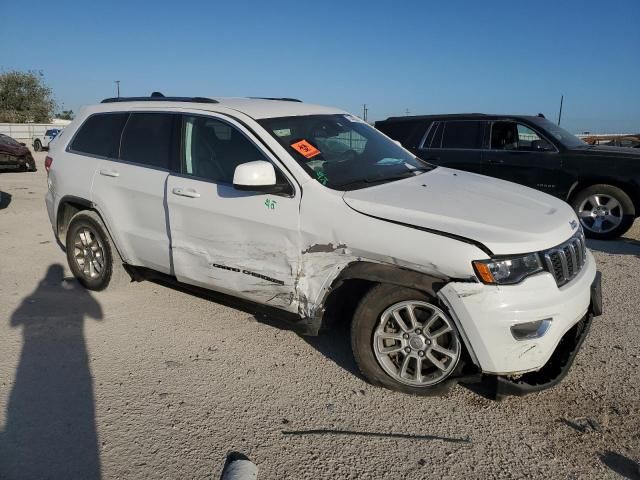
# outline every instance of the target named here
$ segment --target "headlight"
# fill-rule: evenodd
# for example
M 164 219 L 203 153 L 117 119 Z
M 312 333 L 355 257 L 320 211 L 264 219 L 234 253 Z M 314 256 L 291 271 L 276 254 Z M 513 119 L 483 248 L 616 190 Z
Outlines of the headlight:
M 519 282 L 528 276 L 543 270 L 540 258 L 536 252 L 528 255 L 510 258 L 488 260 L 474 261 L 473 266 L 476 273 L 483 283 L 490 284 L 514 284 Z

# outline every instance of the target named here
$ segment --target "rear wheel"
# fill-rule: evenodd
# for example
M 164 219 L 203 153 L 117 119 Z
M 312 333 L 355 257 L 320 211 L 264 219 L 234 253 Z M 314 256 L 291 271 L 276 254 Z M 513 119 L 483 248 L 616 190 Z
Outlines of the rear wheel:
M 69 267 L 80 283 L 88 289 L 97 291 L 102 290 L 109 286 L 119 286 L 130 282 L 131 278 L 125 270 L 119 255 L 102 221 L 95 211 L 83 210 L 73 216 L 68 226 L 66 240 L 66 250 Z
M 420 395 L 437 395 L 445 393 L 453 383 L 451 379 L 461 366 L 462 346 L 458 332 L 453 321 L 434 299 L 420 291 L 384 284 L 373 288 L 362 300 L 354 315 L 351 334 L 352 349 L 359 368 L 371 383 L 402 392 Z
M 34 150 L 38 152 L 42 150 L 42 143 L 39 141 L 41 140 L 35 140 L 33 146 L 34 146 Z
M 612 185 L 598 184 L 586 188 L 575 195 L 571 203 L 579 218 L 587 237 L 598 239 L 612 239 L 620 236 L 630 229 L 635 219 L 635 207 L 630 197 L 621 189 Z

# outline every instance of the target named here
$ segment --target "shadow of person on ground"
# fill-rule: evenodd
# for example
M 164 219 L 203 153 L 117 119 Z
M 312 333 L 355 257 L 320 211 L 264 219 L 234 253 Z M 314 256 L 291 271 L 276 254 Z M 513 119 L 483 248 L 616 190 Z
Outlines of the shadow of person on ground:
M 634 461 L 620 454 L 611 451 L 607 451 L 598 455 L 602 463 L 615 472 L 623 478 L 634 480 L 640 480 L 640 465 Z
M 100 462 L 95 420 L 93 382 L 88 362 L 88 355 L 83 331 L 85 318 L 103 319 L 101 305 L 74 280 L 64 280 L 62 265 L 55 264 L 50 266 L 44 279 L 40 281 L 35 291 L 25 298 L 11 316 L 10 325 L 14 328 L 22 327 L 23 345 L 14 383 L 8 402 L 5 429 L 0 435 L 0 478 L 8 480 L 19 479 L 100 479 Z
M 591 239 L 587 240 L 587 247 L 591 250 L 610 254 L 625 255 L 634 255 L 640 258 L 640 241 L 628 238 L 621 237 L 621 238 L 614 240 L 597 240 Z
M 0 192 L 0 210 L 7 208 L 11 202 L 12 198 L 12 195 L 8 193 L 1 191 Z

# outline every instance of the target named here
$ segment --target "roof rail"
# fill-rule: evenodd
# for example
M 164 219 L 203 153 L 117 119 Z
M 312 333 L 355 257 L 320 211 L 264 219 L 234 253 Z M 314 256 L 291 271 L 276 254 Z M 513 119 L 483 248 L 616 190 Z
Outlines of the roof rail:
M 298 102 L 302 103 L 302 100 L 294 98 L 284 97 L 279 98 L 277 97 L 249 97 L 247 98 L 254 99 L 273 100 L 277 101 L 281 101 Z
M 179 102 L 202 103 L 219 103 L 217 100 L 204 97 L 166 97 L 160 92 L 154 92 L 148 97 L 118 97 L 106 98 L 101 101 L 102 103 L 130 102 L 135 101 L 156 101 Z

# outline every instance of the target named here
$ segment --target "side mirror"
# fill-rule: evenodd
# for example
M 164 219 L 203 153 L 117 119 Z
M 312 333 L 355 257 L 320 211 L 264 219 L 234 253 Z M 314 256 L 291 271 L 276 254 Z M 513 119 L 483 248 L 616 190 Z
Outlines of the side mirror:
M 266 161 L 259 160 L 245 163 L 236 166 L 233 179 L 233 184 L 235 189 L 243 191 L 251 191 L 265 193 L 281 193 L 289 189 L 289 184 L 277 184 L 275 168 L 272 164 Z
M 25 146 L 26 146 L 26 143 L 20 142 L 20 145 Z

